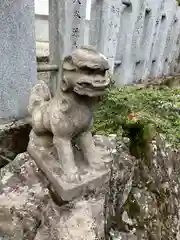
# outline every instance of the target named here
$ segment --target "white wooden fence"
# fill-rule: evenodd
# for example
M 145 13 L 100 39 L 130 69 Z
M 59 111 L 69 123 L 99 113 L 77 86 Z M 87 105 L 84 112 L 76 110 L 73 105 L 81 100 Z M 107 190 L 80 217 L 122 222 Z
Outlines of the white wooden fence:
M 114 72 L 117 85 L 128 83 L 149 77 L 167 75 L 180 71 L 179 65 L 180 57 L 180 9 L 175 0 L 91 0 L 91 4 L 88 0 L 53 0 L 49 0 L 49 32 L 50 54 L 50 59 L 52 63 L 60 64 L 62 58 L 74 48 L 80 45 L 89 44 L 96 46 L 98 50 L 102 52 L 108 59 L 112 70 Z M 88 9 L 90 13 L 87 14 L 87 1 L 89 5 Z

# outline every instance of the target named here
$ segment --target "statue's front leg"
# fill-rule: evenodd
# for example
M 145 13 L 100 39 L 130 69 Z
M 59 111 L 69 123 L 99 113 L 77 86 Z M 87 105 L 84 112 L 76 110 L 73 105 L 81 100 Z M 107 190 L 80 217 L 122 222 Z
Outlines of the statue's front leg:
M 65 180 L 72 182 L 75 181 L 79 180 L 78 168 L 77 167 L 75 163 L 73 151 L 71 140 L 67 138 L 58 136 L 54 136 L 53 141 L 54 144 L 56 148 L 58 156 L 58 160 L 60 161 L 61 167 Z
M 94 140 L 90 131 L 86 131 L 86 132 L 81 133 L 78 139 L 79 146 L 80 148 L 83 153 L 84 157 L 88 162 L 91 168 L 92 167 L 94 169 L 103 169 L 101 168 L 105 165 L 104 164 L 102 160 L 99 152 L 98 152 L 94 143 Z

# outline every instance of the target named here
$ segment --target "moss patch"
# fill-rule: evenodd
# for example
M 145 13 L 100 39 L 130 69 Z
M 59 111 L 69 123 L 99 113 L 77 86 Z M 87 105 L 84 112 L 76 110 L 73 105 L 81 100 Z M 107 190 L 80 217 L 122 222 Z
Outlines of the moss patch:
M 119 89 L 114 87 L 107 91 L 101 102 L 97 108 L 95 112 L 95 120 L 94 127 L 93 131 L 99 134 L 104 134 L 106 135 L 116 133 L 123 133 L 127 134 L 134 135 L 134 141 L 141 141 L 143 137 L 146 141 L 151 140 L 155 132 L 162 133 L 170 144 L 175 147 L 180 147 L 180 88 L 170 88 L 166 86 L 157 87 L 139 88 L 137 84 L 133 86 L 125 86 Z M 137 131 L 138 127 L 142 130 Z

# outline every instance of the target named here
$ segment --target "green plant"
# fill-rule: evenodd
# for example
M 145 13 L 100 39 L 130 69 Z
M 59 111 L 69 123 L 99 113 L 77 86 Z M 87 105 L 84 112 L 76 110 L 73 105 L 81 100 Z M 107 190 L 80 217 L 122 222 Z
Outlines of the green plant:
M 95 121 L 93 131 L 97 133 L 106 135 L 116 133 L 121 133 L 132 134 L 132 129 L 135 129 L 141 126 L 141 134 L 138 133 L 134 139 L 136 142 L 139 135 L 139 140 L 143 138 L 147 139 L 151 138 L 152 133 L 157 132 L 164 134 L 168 142 L 174 146 L 180 146 L 180 88 L 172 89 L 167 87 L 155 88 L 152 87 L 139 89 L 136 85 L 133 86 L 126 86 L 120 89 L 116 88 L 109 89 L 95 112 Z

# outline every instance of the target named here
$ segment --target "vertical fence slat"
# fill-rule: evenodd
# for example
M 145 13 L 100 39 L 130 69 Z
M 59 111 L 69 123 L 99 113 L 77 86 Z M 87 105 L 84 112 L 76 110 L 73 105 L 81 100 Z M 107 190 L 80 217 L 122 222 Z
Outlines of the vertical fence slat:
M 177 16 L 177 7 L 176 5 L 176 10 L 174 11 L 174 15 L 168 32 L 168 36 L 166 42 L 166 46 L 164 52 L 164 59 L 165 59 L 164 63 L 163 74 L 166 75 L 170 74 L 171 70 L 170 68 L 173 57 L 173 55 L 175 55 L 176 48 L 176 44 L 179 33 L 179 24 Z
M 144 0 L 140 0 L 139 2 L 133 5 L 134 7 L 134 11 L 139 14 L 138 15 L 137 18 L 135 22 L 135 27 L 133 33 L 131 49 L 132 67 L 132 81 L 134 82 L 138 80 L 142 77 L 142 73 L 143 61 L 144 61 L 143 56 L 143 48 L 142 50 L 143 44 L 143 35 L 144 29 L 146 33 L 146 29 L 144 28 L 145 12 L 146 7 L 145 2 Z
M 85 31 L 84 30 L 86 26 L 86 0 L 73 0 L 73 5 L 72 12 L 73 17 L 72 20 L 72 28 L 71 32 L 72 48 L 73 49 L 84 44 L 84 40 L 85 36 L 84 35 Z M 69 0 L 69 4 L 67 7 L 68 9 L 71 4 L 72 6 L 72 0 L 70 2 Z M 67 24 L 69 24 L 68 20 L 70 12 L 67 17 Z M 68 36 L 68 33 L 67 34 Z
M 180 64 L 179 66 L 180 62 L 180 9 L 178 6 L 177 11 L 177 15 L 176 13 L 177 20 L 175 32 L 176 32 L 176 39 L 175 37 L 173 43 L 172 47 L 172 51 L 171 56 L 169 59 L 169 74 L 173 74 L 180 71 Z
M 120 18 L 122 3 L 121 5 L 121 0 L 115 0 L 107 1 L 109 0 L 104 0 L 102 7 L 101 19 L 100 34 L 99 45 L 99 49 L 107 58 L 109 62 L 112 72 L 114 68 L 114 66 L 115 58 L 118 40 L 118 35 L 120 23 Z
M 156 62 L 155 61 L 156 66 L 152 75 L 153 76 L 155 77 L 162 76 L 164 68 L 164 63 L 167 57 L 165 53 L 166 53 L 165 51 L 167 44 L 169 40 L 174 14 L 176 10 L 176 2 L 171 0 L 166 0 L 164 3 L 164 7 L 160 17 L 161 17 L 160 26 L 160 32 L 159 39 L 157 39 L 158 43 L 157 53 L 157 57 Z
M 142 49 L 143 59 L 143 60 L 142 79 L 145 80 L 150 74 L 153 58 L 152 54 L 155 38 L 158 33 L 158 24 L 160 21 L 160 12 L 162 4 L 162 0 L 148 0 L 146 1 L 147 5 L 147 10 L 148 8 L 150 12 L 146 14 L 147 18 L 149 14 L 149 18 L 148 25 L 145 25 L 144 27 L 146 31 L 146 36 L 144 40 L 144 44 Z
M 164 22 L 162 22 L 162 15 L 164 7 L 164 1 L 166 0 L 161 0 L 160 2 L 160 6 L 158 10 L 156 21 L 156 25 L 154 34 L 153 39 L 153 41 L 151 49 L 149 61 L 150 61 L 150 68 L 148 69 L 148 73 L 150 77 L 155 76 L 155 72 L 157 67 L 157 60 L 160 48 L 161 42 L 162 32 L 163 34 L 162 30 L 164 26 Z
M 98 49 L 100 34 L 101 16 L 103 1 L 101 0 L 92 0 L 91 3 L 91 12 L 90 25 L 89 40 L 89 44 L 90 44 Z
M 121 10 L 120 28 L 119 30 L 118 37 L 118 42 L 116 56 L 116 61 L 118 62 L 122 62 L 123 58 L 125 54 L 126 45 L 128 40 L 129 28 L 129 24 L 131 17 L 132 11 L 132 7 L 128 7 L 128 8 L 124 5 Z
M 125 84 L 133 81 L 134 79 L 135 65 L 138 58 L 138 49 L 140 41 L 140 37 L 142 34 L 143 18 L 144 0 L 140 0 L 142 1 L 131 1 L 131 6 L 127 7 L 123 9 L 124 13 L 122 14 L 127 18 L 122 26 L 120 24 L 120 30 L 119 34 L 120 40 L 121 42 L 121 33 L 126 26 L 126 40 L 127 41 L 123 41 L 124 45 L 125 46 L 119 46 L 121 50 L 117 49 L 117 53 L 119 57 L 120 55 L 122 60 L 120 66 L 116 67 L 115 72 L 115 77 L 117 84 L 118 85 Z M 119 52 L 123 50 L 121 49 L 124 48 L 123 54 Z
M 58 6 L 58 2 L 55 0 L 49 0 L 49 60 L 51 64 L 55 64 L 60 65 L 61 59 L 60 60 L 61 52 L 63 47 L 61 45 L 60 37 L 58 33 L 58 21 L 59 21 L 58 17 L 59 13 Z M 49 86 L 52 93 L 54 93 L 57 87 L 57 82 L 58 74 L 60 73 L 51 72 L 50 75 Z
M 85 19 L 86 13 L 86 0 L 49 0 L 49 29 L 50 35 L 49 33 L 50 49 L 50 59 L 51 63 L 56 63 L 61 67 L 62 60 L 64 56 L 68 54 L 75 48 L 81 45 L 84 45 L 85 38 L 84 34 L 84 30 L 86 25 Z M 56 77 L 52 74 L 51 79 L 53 87 L 52 88 L 54 92 L 58 86 L 58 79 L 60 79 L 61 74 L 60 70 Z

